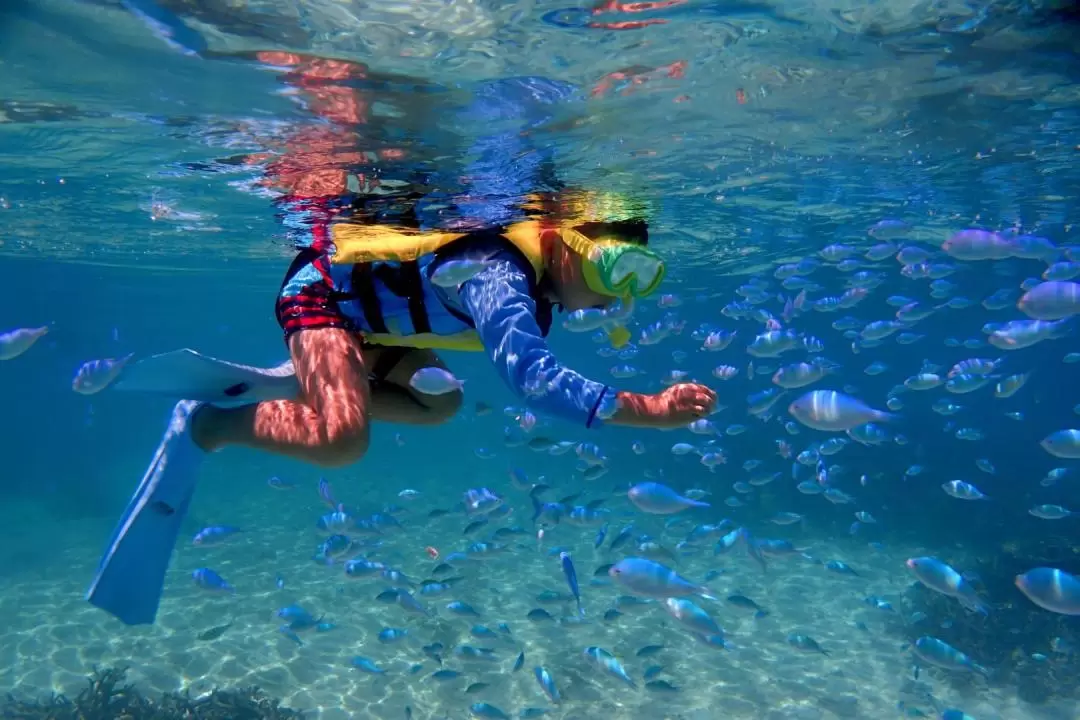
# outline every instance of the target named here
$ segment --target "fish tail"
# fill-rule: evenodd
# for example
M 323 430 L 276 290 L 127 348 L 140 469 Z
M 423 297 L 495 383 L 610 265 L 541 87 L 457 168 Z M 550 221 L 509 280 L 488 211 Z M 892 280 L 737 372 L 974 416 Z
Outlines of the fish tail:
M 533 512 L 532 516 L 531 521 L 535 524 L 538 519 L 543 511 L 543 505 L 536 497 L 531 495 L 530 497 L 533 507 Z
M 1071 332 L 1073 327 L 1072 322 L 1072 318 L 1066 318 L 1053 322 L 1049 338 L 1058 339 L 1068 336 Z

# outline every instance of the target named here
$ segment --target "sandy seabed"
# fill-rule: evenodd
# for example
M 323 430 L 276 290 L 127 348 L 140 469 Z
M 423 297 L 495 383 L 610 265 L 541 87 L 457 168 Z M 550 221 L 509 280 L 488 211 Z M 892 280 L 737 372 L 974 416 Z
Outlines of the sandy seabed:
M 953 686 L 939 670 L 924 670 L 916 682 L 902 626 L 911 614 L 903 595 L 912 580 L 902 562 L 926 548 L 873 549 L 853 541 L 821 542 L 800 528 L 777 528 L 772 537 L 790 537 L 821 560 L 841 559 L 859 572 L 858 576 L 838 575 L 798 555 L 774 560 L 765 573 L 742 552 L 714 557 L 710 544 L 679 560 L 678 571 L 695 581 L 720 570 L 708 584 L 720 600 L 698 602 L 722 625 L 732 649 L 715 649 L 696 640 L 657 604 L 627 612 L 611 622 L 602 618 L 623 592 L 593 570 L 622 556 L 593 548 L 594 529 L 560 526 L 549 533 L 541 550 L 532 534 L 510 538 L 510 551 L 462 567 L 454 589 L 436 598 L 419 597 L 435 614 L 425 618 L 373 599 L 388 586 L 376 580 L 347 580 L 339 563 L 327 568 L 311 560 L 320 537 L 314 530 L 281 523 L 244 532 L 222 546 L 196 549 L 185 539 L 174 558 L 156 626 L 127 628 L 82 599 L 99 555 L 85 538 L 107 536 L 104 526 L 67 526 L 32 563 L 24 547 L 17 556 L 9 545 L 7 567 L 19 566 L 0 594 L 0 690 L 24 698 L 55 692 L 76 695 L 95 666 L 129 666 L 129 680 L 146 693 L 186 690 L 197 696 L 215 687 L 257 686 L 289 706 L 322 720 L 405 718 L 407 706 L 417 720 L 469 717 L 470 704 L 487 701 L 513 717 L 526 708 L 550 708 L 549 718 L 622 720 L 901 718 L 900 701 L 930 714 L 947 707 L 959 707 L 977 720 L 1076 720 L 1074 707 L 1027 706 L 1011 690 L 992 687 L 980 678 Z M 381 548 L 367 555 L 396 567 L 415 580 L 425 580 L 434 566 L 422 549 L 429 544 L 448 552 L 466 547 L 460 514 L 430 520 L 422 503 L 401 518 L 406 530 L 387 536 Z M 297 603 L 335 626 L 326 632 L 303 632 L 301 646 L 279 632 L 278 608 Z M 547 552 L 558 544 L 573 548 L 587 617 L 577 622 L 557 558 Z M 595 644 L 618 656 L 639 688 L 632 689 L 586 662 L 581 650 Z M 193 585 L 189 574 L 200 566 L 212 567 L 237 588 L 232 595 L 206 593 Z M 463 673 L 451 682 L 440 682 L 430 676 L 441 667 L 421 648 L 436 641 L 445 645 L 442 667 Z M 544 696 L 532 673 L 538 665 L 549 669 L 563 697 L 557 706 Z M 454 656 L 453 648 L 461 644 L 495 648 L 495 660 L 469 661 Z M 829 654 L 803 653 L 786 643 L 792 631 L 812 636 Z M 747 595 L 770 613 L 762 619 L 723 600 L 732 593 Z M 655 677 L 678 690 L 645 689 L 643 672 L 652 665 L 664 667 Z M 461 619 L 445 609 L 451 600 L 467 601 L 482 617 Z M 369 675 L 349 664 L 356 655 L 368 656 L 387 672 Z M 405 640 L 383 645 L 376 637 L 385 626 L 408 629 Z M 870 594 L 891 601 L 896 611 L 881 611 L 864 602 Z M 494 639 L 469 636 L 474 623 L 496 630 Z M 547 610 L 556 620 L 535 622 L 526 617 L 535 607 Z M 216 640 L 200 640 L 199 635 L 224 624 L 230 625 Z M 663 645 L 654 655 L 639 658 L 638 651 L 648 645 Z M 527 656 L 522 671 L 510 671 L 520 650 Z M 249 529 L 265 508 L 248 507 Z M 540 601 L 543 591 L 560 592 L 561 599 Z M 671 548 L 685 530 L 663 537 Z M 15 545 L 31 539 L 15 535 Z

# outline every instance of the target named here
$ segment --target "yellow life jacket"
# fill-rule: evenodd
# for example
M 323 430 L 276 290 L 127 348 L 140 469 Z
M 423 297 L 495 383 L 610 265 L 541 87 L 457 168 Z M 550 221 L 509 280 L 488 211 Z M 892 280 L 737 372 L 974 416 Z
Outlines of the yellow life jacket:
M 406 294 L 414 327 L 430 326 L 419 283 L 418 261 L 468 234 L 451 232 L 429 231 L 401 227 L 337 223 L 330 226 L 330 238 L 335 249 L 330 259 L 334 265 L 354 265 L 353 290 L 370 323 L 380 312 L 372 278 L 365 274 L 374 262 L 397 262 L 414 276 L 414 285 Z M 364 334 L 365 341 L 373 345 L 470 351 L 482 351 L 484 347 L 475 328 L 449 334 L 438 334 L 430 332 L 396 333 L 390 328 L 376 328 L 374 332 Z M 520 251 L 532 266 L 535 281 L 539 282 L 544 273 L 541 239 L 547 232 L 559 233 L 559 227 L 530 219 L 510 226 L 499 234 Z

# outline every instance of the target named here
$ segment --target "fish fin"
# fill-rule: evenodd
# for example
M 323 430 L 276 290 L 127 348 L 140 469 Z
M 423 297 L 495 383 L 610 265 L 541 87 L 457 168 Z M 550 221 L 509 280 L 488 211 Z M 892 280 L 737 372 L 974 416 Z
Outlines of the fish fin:
M 1063 338 L 1071 334 L 1073 327 L 1072 318 L 1064 318 L 1053 323 L 1053 327 L 1049 335 L 1050 338 L 1057 339 Z

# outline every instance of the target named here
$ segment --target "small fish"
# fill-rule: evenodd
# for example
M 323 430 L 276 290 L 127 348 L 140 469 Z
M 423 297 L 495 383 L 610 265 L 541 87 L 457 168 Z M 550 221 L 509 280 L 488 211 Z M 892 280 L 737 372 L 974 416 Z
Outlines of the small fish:
M 709 599 L 714 599 L 708 588 L 690 582 L 666 566 L 648 559 L 631 557 L 624 559 L 613 565 L 609 573 L 613 579 L 638 595 L 656 598 L 676 597 L 696 594 Z
M 552 703 L 558 704 L 561 699 L 561 695 L 549 671 L 543 667 L 536 667 L 534 670 L 535 677 L 542 690 Z
M 711 506 L 707 503 L 691 499 L 681 495 L 671 488 L 663 484 L 652 482 L 644 482 L 632 487 L 627 494 L 632 503 L 645 512 L 656 514 L 673 514 L 689 508 L 706 508 Z
M 555 618 L 547 611 L 541 608 L 536 608 L 529 611 L 526 617 L 533 622 L 554 622 Z
M 1068 616 L 1080 616 L 1080 578 L 1062 570 L 1054 568 L 1043 567 L 1033 569 L 1015 577 L 1015 584 L 1033 603 L 1046 610 Z
M 202 589 L 215 592 L 230 593 L 234 592 L 234 588 L 215 572 L 208 568 L 199 568 L 192 572 L 192 577 L 196 585 Z
M 489 266 L 486 261 L 470 259 L 442 261 L 430 276 L 431 282 L 439 287 L 450 288 L 455 288 L 470 280 Z
M 355 656 L 350 660 L 350 664 L 354 667 L 366 673 L 375 675 L 384 674 L 386 671 L 378 667 L 376 663 L 372 660 L 362 656 Z
M 197 639 L 201 641 L 211 641 L 219 638 L 230 628 L 232 623 L 228 623 L 208 629 L 197 635 Z
M 684 598 L 669 597 L 664 600 L 664 606 L 671 616 L 696 635 L 707 636 L 722 635 L 722 631 L 713 618 L 701 608 L 692 602 Z
M 802 634 L 793 633 L 787 636 L 787 642 L 794 647 L 805 652 L 819 653 L 827 656 L 830 654 L 817 643 L 812 637 Z
M 0 334 L 0 360 L 10 360 L 18 357 L 29 350 L 38 340 L 49 332 L 48 326 L 33 328 L 21 328 Z
M 631 687 L 637 689 L 636 684 L 616 657 L 609 652 L 597 646 L 591 646 L 586 648 L 583 652 L 584 657 L 590 662 L 597 666 L 601 670 L 615 677 Z
M 824 567 L 829 570 L 836 573 L 850 575 L 858 577 L 859 575 L 857 572 L 845 563 L 835 560 L 831 560 L 825 563 Z
M 203 529 L 193 537 L 192 542 L 195 545 L 201 547 L 207 547 L 221 544 L 236 534 L 240 532 L 239 528 L 228 526 L 212 526 Z
M 984 615 L 989 614 L 990 609 L 986 602 L 980 598 L 976 590 L 961 573 L 935 557 L 923 556 L 907 559 L 905 565 L 920 582 L 930 589 L 958 600 L 965 608 Z
M 470 711 L 473 716 L 482 720 L 510 720 L 510 716 L 499 708 L 488 703 L 477 703 L 470 706 Z
M 649 645 L 641 648 L 636 652 L 636 656 L 641 658 L 654 656 L 666 648 L 664 645 Z
M 409 381 L 409 385 L 418 392 L 428 395 L 442 395 L 463 390 L 464 383 L 447 370 L 437 367 L 424 367 L 413 374 Z
M 286 625 L 290 630 L 299 631 L 309 630 L 316 627 L 322 618 L 317 618 L 305 609 L 297 605 L 290 605 L 277 611 L 276 615 L 280 618 L 286 620 Z
M 467 535 L 472 533 L 490 522 L 487 517 L 483 517 L 468 524 L 463 530 L 463 534 Z
M 389 644 L 397 642 L 405 638 L 408 633 L 408 629 L 392 628 L 385 628 L 378 633 L 377 638 L 380 643 Z
M 480 613 L 470 605 L 461 601 L 454 601 L 446 605 L 446 609 L 456 615 L 467 617 L 480 617 Z
M 737 594 L 726 597 L 728 602 L 737 607 L 755 611 L 755 617 L 759 618 L 768 615 L 768 611 L 763 608 L 750 598 L 740 594 Z
M 928 636 L 922 636 L 914 644 L 914 653 L 917 658 L 929 664 L 948 670 L 965 670 L 978 673 L 985 677 L 989 677 L 989 670 L 977 664 L 968 656 L 939 639 Z
M 990 499 L 985 495 L 975 486 L 970 483 L 960 480 L 955 480 L 944 483 L 942 486 L 943 490 L 949 495 L 955 498 L 963 500 L 985 500 Z
M 892 415 L 869 407 L 856 398 L 835 391 L 823 390 L 815 390 L 807 393 L 791 403 L 788 409 L 792 416 L 802 424 L 814 429 L 828 431 L 839 431 L 850 430 L 873 421 L 884 421 L 895 419 Z
M 458 679 L 463 673 L 450 669 L 441 669 L 434 672 L 430 677 L 440 682 L 449 682 Z
M 72 388 L 76 393 L 87 395 L 99 393 L 113 383 L 134 355 L 130 354 L 121 358 L 112 359 L 108 358 L 85 362 L 77 368 L 72 384 Z
M 303 641 L 287 624 L 279 627 L 279 632 L 287 638 L 299 646 L 303 646 Z
M 1080 514 L 1069 510 L 1063 506 L 1052 504 L 1041 504 L 1029 510 L 1029 514 L 1041 519 L 1050 520 L 1057 520 Z
M 582 605 L 579 587 L 576 572 L 569 552 L 562 552 L 560 555 L 561 566 L 569 587 L 576 601 L 579 616 L 584 617 L 585 613 Z

